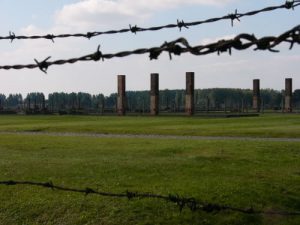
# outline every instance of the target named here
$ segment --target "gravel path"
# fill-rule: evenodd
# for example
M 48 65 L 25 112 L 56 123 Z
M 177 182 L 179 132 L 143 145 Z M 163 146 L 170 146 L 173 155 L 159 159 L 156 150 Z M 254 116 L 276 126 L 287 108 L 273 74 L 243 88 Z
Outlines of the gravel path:
M 300 138 L 275 138 L 253 137 L 239 137 L 217 136 L 190 136 L 168 135 L 162 135 L 148 134 L 150 135 L 142 134 L 111 134 L 89 133 L 83 133 L 61 132 L 30 132 L 24 131 L 26 132 L 0 132 L 0 134 L 14 134 L 25 135 L 54 136 L 77 137 L 83 137 L 106 138 L 119 138 L 142 139 L 154 139 L 177 140 L 227 140 L 250 141 L 262 141 L 283 142 L 300 142 Z

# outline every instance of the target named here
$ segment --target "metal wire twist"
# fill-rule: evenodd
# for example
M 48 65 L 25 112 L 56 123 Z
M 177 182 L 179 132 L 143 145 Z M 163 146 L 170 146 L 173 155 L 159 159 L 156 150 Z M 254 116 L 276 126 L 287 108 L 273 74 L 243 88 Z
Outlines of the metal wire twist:
M 252 34 L 247 34 L 245 33 L 237 35 L 235 38 L 227 40 L 220 40 L 216 42 L 204 45 L 192 46 L 189 43 L 184 37 L 170 42 L 166 42 L 159 47 L 145 48 L 138 49 L 131 51 L 124 51 L 116 53 L 103 54 L 100 50 L 100 44 L 98 47 L 96 52 L 83 56 L 64 60 L 64 59 L 52 61 L 48 61 L 50 56 L 42 61 L 35 60 L 35 64 L 19 65 L 8 65 L 0 66 L 0 69 L 5 70 L 15 69 L 18 70 L 27 68 L 28 69 L 33 69 L 38 68 L 45 73 L 47 73 L 47 69 L 51 66 L 55 65 L 72 64 L 82 61 L 97 61 L 106 59 L 126 57 L 132 55 L 136 55 L 149 54 L 150 61 L 158 58 L 163 52 L 168 52 L 171 60 L 173 55 L 179 56 L 184 53 L 189 53 L 197 56 L 211 54 L 216 52 L 220 54 L 225 52 L 232 53 L 232 49 L 239 50 L 245 50 L 255 45 L 255 50 L 267 50 L 273 52 L 278 52 L 275 47 L 282 43 L 289 43 L 291 50 L 295 44 L 300 44 L 300 25 L 299 25 L 289 30 L 278 36 L 269 36 L 258 39 Z
M 28 36 L 22 35 L 15 35 L 15 33 L 10 31 L 8 36 L 0 36 L 0 40 L 10 40 L 12 43 L 14 40 L 29 39 L 35 40 L 38 39 L 44 39 L 51 40 L 54 44 L 54 39 L 61 38 L 79 37 L 84 38 L 90 39 L 97 36 L 104 35 L 110 35 L 115 34 L 126 33 L 130 32 L 136 34 L 139 32 L 152 31 L 156 31 L 166 29 L 179 28 L 180 32 L 184 28 L 188 28 L 194 26 L 198 26 L 204 24 L 210 23 L 214 23 L 223 20 L 230 20 L 232 27 L 235 20 L 240 21 L 241 18 L 246 17 L 253 16 L 261 13 L 273 11 L 280 9 L 294 9 L 300 5 L 300 0 L 287 0 L 285 3 L 277 6 L 272 6 L 268 7 L 258 10 L 251 11 L 244 13 L 238 13 L 238 9 L 234 12 L 221 17 L 210 18 L 205 20 L 189 22 L 185 22 L 182 20 L 177 20 L 177 23 L 173 24 L 169 24 L 160 26 L 156 26 L 145 28 L 140 27 L 136 25 L 129 25 L 129 28 L 124 28 L 119 30 L 97 31 L 90 32 L 84 33 L 64 34 L 60 34 L 54 35 L 55 34 L 37 35 Z
M 171 194 L 167 195 L 163 195 L 150 193 L 134 192 L 126 191 L 122 193 L 104 192 L 93 189 L 88 187 L 84 189 L 65 187 L 54 185 L 52 181 L 43 183 L 42 182 L 24 181 L 17 181 L 10 180 L 6 181 L 0 181 L 0 185 L 12 186 L 21 185 L 32 186 L 36 186 L 56 190 L 67 192 L 79 193 L 87 195 L 97 195 L 106 197 L 121 198 L 127 198 L 128 200 L 137 199 L 155 199 L 164 200 L 167 202 L 175 203 L 179 208 L 180 212 L 185 208 L 187 208 L 194 212 L 197 211 L 203 211 L 209 213 L 213 213 L 224 211 L 230 211 L 237 212 L 245 214 L 265 214 L 270 215 L 293 216 L 300 216 L 300 212 L 278 211 L 270 211 L 256 210 L 251 207 L 247 208 L 239 208 L 226 205 L 215 204 L 207 203 L 199 201 L 194 198 L 180 197 L 182 196 Z

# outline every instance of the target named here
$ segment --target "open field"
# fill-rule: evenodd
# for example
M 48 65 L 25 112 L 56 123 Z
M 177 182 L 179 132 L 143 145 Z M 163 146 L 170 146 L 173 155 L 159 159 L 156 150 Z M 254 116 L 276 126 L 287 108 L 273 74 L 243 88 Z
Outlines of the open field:
M 174 194 L 195 198 L 199 200 L 242 208 L 254 207 L 256 209 L 269 210 L 300 211 L 300 142 L 223 140 L 185 140 L 118 138 L 105 138 L 82 136 L 50 136 L 42 133 L 38 136 L 19 133 L 0 134 L 0 180 L 28 180 L 44 182 L 52 180 L 54 184 L 79 188 L 90 187 L 101 191 L 118 192 L 131 191 L 150 192 L 167 195 Z M 160 224 L 280 224 L 295 225 L 300 224 L 300 217 L 291 216 L 249 215 L 226 211 L 215 214 L 210 214 L 203 212 L 191 212 L 186 208 L 180 213 L 176 205 L 158 200 L 128 200 L 53 191 L 37 187 L 17 186 L 8 187 L 0 185 L 0 224 Z M 0 131 L 30 131 L 135 134 L 143 134 L 260 137 L 300 137 L 300 115 L 269 115 L 255 118 L 213 119 L 177 117 L 122 117 L 46 116 L 29 117 L 21 116 L 0 116 Z
M 85 132 L 109 134 L 150 134 L 173 135 L 198 136 L 212 136 L 265 137 L 277 137 L 300 138 L 300 114 L 285 115 L 279 114 L 273 115 L 261 115 L 260 117 L 238 118 L 215 118 L 193 117 L 169 117 L 165 116 L 159 117 L 127 117 L 71 116 L 0 116 L 0 131 L 35 131 L 39 132 L 43 131 L 52 132 Z

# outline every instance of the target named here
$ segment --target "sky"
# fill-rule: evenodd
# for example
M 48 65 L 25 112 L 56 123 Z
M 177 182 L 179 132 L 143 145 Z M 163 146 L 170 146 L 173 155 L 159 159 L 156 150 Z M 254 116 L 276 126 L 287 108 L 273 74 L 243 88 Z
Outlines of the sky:
M 195 56 L 188 54 L 173 57 L 171 61 L 167 53 L 162 54 L 159 59 L 150 61 L 148 54 L 95 62 L 80 62 L 72 65 L 50 66 L 46 75 L 38 69 L 10 70 L 0 70 L 0 93 L 6 94 L 13 93 L 20 93 L 24 95 L 30 92 L 42 92 L 46 94 L 57 92 L 87 92 L 93 94 L 102 93 L 106 95 L 117 91 L 117 75 L 126 75 L 126 90 L 148 90 L 150 86 L 150 73 L 160 73 L 160 89 L 185 89 L 185 72 L 195 72 L 195 88 L 252 88 L 252 79 L 261 79 L 261 88 L 267 88 L 279 90 L 284 89 L 284 78 L 293 78 L 293 89 L 300 89 L 300 49 L 297 44 L 291 51 L 286 43 L 276 48 L 281 52 L 276 54 L 265 51 L 253 51 L 253 48 L 243 51 L 233 51 L 232 56 L 226 53 L 219 55 Z M 148 27 L 176 23 L 177 19 L 187 22 L 202 20 L 226 15 L 237 10 L 242 13 L 270 6 L 284 4 L 284 0 L 161 0 L 25 0 L 0 0 L 1 15 L 0 36 L 7 36 L 10 31 L 18 35 L 37 35 L 71 33 L 85 33 L 91 31 L 101 31 L 116 29 L 128 28 L 129 24 L 141 27 Z M 126 50 L 159 46 L 166 41 L 171 41 L 184 36 L 191 45 L 206 44 L 221 39 L 231 38 L 241 33 L 247 33 L 254 34 L 258 37 L 278 35 L 300 24 L 300 6 L 294 10 L 282 9 L 249 17 L 242 17 L 241 22 L 235 21 L 233 28 L 230 21 L 224 21 L 192 27 L 188 29 L 170 29 L 153 32 L 145 32 L 98 36 L 90 40 L 83 38 L 55 39 L 55 44 L 48 40 L 14 40 L 11 44 L 9 40 L 0 40 L 0 65 L 29 64 L 34 63 L 34 59 L 41 61 L 51 55 L 51 60 L 72 58 L 94 53 L 100 44 L 102 53 L 114 53 Z

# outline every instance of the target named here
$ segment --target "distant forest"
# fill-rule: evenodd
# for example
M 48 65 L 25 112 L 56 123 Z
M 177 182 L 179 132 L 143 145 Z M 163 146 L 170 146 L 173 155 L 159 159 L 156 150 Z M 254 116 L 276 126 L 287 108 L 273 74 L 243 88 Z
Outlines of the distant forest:
M 20 112 L 33 113 L 52 113 L 54 112 L 63 114 L 76 113 L 114 113 L 116 110 L 117 94 L 115 93 L 105 97 L 103 94 L 93 95 L 86 93 L 64 93 L 62 92 L 49 94 L 47 99 L 43 93 L 29 93 L 25 98 L 20 94 L 11 94 L 7 96 L 0 94 L 0 113 L 16 113 Z M 196 111 L 219 111 L 223 110 L 234 111 L 247 111 L 252 109 L 252 90 L 246 89 L 235 89 L 216 88 L 212 89 L 195 89 L 195 105 Z M 160 111 L 165 112 L 183 112 L 185 101 L 185 90 L 170 90 L 166 89 L 159 92 Z M 127 112 L 144 113 L 149 112 L 150 108 L 150 95 L 149 91 L 126 91 L 127 103 Z M 284 91 L 280 91 L 269 89 L 261 89 L 262 109 L 271 110 L 281 110 L 284 99 Z M 300 108 L 300 89 L 293 91 L 293 104 L 295 108 Z

